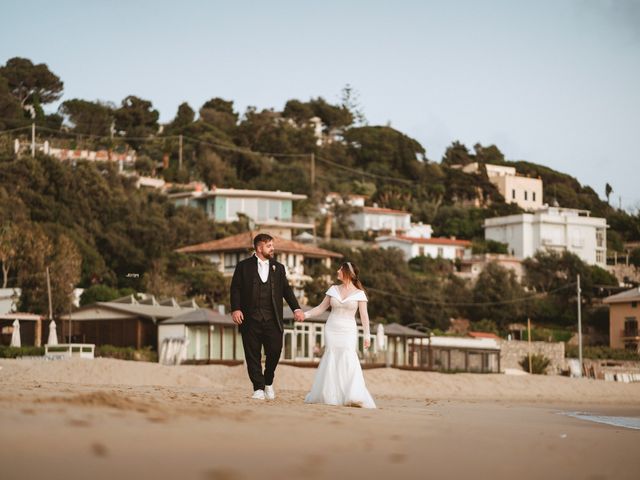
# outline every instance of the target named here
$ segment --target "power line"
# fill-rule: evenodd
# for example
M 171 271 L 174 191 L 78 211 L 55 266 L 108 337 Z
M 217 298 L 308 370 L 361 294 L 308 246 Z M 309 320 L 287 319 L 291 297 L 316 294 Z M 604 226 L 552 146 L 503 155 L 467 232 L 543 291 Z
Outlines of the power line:
M 492 306 L 512 304 L 521 302 L 525 302 L 534 298 L 547 295 L 573 287 L 577 284 L 574 282 L 547 292 L 542 292 L 527 296 L 502 301 L 488 302 L 474 302 L 448 303 L 423 299 L 424 298 L 410 296 L 379 289 L 367 287 L 368 291 L 376 292 L 384 295 L 393 296 L 409 300 L 416 303 L 420 303 L 428 305 L 433 305 L 447 307 L 459 307 L 482 306 Z
M 317 156 L 317 160 L 344 170 L 352 172 L 362 176 L 367 176 L 384 180 L 387 180 L 399 182 L 407 184 L 415 184 L 416 182 L 398 177 L 393 177 L 382 175 L 366 172 L 346 166 L 336 162 Z

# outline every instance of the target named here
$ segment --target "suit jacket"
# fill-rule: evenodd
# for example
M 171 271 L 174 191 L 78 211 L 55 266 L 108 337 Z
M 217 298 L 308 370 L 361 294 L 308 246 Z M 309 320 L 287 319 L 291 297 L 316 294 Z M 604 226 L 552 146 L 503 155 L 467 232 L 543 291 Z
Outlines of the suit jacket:
M 258 272 L 257 257 L 254 255 L 239 262 L 236 267 L 232 278 L 230 295 L 231 299 L 231 311 L 242 310 L 245 320 L 239 329 L 244 327 L 253 309 L 254 303 L 257 299 L 257 281 L 261 281 Z M 276 317 L 280 330 L 283 331 L 283 297 L 293 311 L 300 308 L 292 289 L 286 278 L 286 273 L 284 265 L 270 258 L 269 265 L 269 274 L 271 278 L 271 297 Z

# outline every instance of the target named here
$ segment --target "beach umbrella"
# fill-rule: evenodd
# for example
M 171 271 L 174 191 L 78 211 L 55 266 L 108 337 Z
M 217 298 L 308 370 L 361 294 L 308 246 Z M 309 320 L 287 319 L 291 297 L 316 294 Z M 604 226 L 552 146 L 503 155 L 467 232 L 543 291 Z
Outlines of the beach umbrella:
M 21 347 L 20 326 L 19 322 L 16 318 L 13 323 L 13 329 L 10 346 L 13 347 Z
M 56 326 L 55 322 L 52 319 L 49 325 L 49 332 L 47 344 L 48 346 L 58 345 Z
M 376 336 L 376 345 L 378 350 L 384 350 L 385 344 L 385 339 L 384 328 L 382 324 L 383 323 L 379 323 L 377 327 Z

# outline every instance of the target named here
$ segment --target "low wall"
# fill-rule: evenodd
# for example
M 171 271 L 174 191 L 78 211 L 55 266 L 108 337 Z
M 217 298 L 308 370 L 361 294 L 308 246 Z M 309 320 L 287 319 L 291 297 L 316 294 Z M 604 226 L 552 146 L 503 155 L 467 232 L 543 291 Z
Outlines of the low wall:
M 531 353 L 545 355 L 551 362 L 547 370 L 547 374 L 558 374 L 565 368 L 565 346 L 563 342 L 547 342 L 533 341 L 531 344 Z M 501 365 L 501 370 L 510 369 L 522 369 L 519 363 L 529 352 L 529 342 L 525 341 L 511 340 L 512 341 L 503 340 L 499 342 L 501 350 L 500 355 Z

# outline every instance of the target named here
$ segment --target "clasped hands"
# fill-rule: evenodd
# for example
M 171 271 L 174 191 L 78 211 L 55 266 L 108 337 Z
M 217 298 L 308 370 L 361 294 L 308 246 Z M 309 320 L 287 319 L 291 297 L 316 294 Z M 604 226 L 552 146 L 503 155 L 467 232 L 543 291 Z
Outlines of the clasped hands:
M 244 318 L 243 314 L 241 310 L 234 310 L 231 315 L 233 322 L 238 325 L 242 325 Z M 300 309 L 298 309 L 293 312 L 294 314 L 294 320 L 298 322 L 303 322 L 305 319 L 303 311 Z

